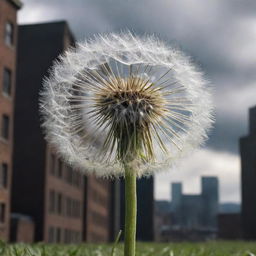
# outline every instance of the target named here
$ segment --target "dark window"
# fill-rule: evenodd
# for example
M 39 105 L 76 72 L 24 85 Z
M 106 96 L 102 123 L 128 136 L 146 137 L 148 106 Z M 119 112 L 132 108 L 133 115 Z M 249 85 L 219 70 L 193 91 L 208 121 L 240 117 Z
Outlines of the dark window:
M 55 231 L 53 227 L 50 227 L 48 231 L 48 242 L 51 243 L 55 242 L 54 239 L 54 235 L 55 237 L 54 231 Z
M 7 68 L 4 68 L 3 73 L 3 92 L 7 95 L 11 95 L 11 70 Z
M 9 117 L 7 115 L 3 115 L 2 118 L 2 137 L 6 139 L 10 138 L 9 137 Z
M 73 176 L 73 182 L 74 186 L 75 186 L 79 187 L 80 183 L 79 185 L 80 175 L 80 173 L 78 171 L 74 171 Z
M 14 25 L 12 23 L 8 22 L 5 25 L 5 43 L 10 46 L 12 46 L 14 42 Z
M 5 163 L 2 164 L 2 165 L 0 177 L 0 186 L 6 188 L 7 188 L 8 184 L 8 165 Z
M 81 216 L 81 204 L 82 203 L 78 202 L 78 204 L 77 208 L 78 206 L 77 211 L 78 211 L 77 216 L 79 219 Z
M 61 178 L 62 176 L 62 169 L 63 165 L 61 159 L 58 159 L 58 177 Z
M 54 176 L 55 172 L 55 155 L 51 153 L 50 156 L 50 170 L 51 174 L 53 174 Z
M 75 200 L 72 199 L 71 205 L 72 209 L 71 215 L 72 217 L 76 217 L 75 208 L 75 202 L 76 204 Z
M 63 195 L 59 194 L 57 196 L 57 212 L 58 214 L 62 214 L 62 196 Z
M 64 243 L 69 243 L 70 242 L 69 239 L 69 230 L 68 229 L 64 229 Z
M 72 184 L 72 181 L 73 171 L 71 167 L 67 165 L 66 170 L 66 179 L 67 183 Z
M 52 189 L 49 194 L 49 210 L 52 214 L 55 210 L 55 193 Z
M 66 215 L 69 217 L 71 217 L 72 213 L 72 210 L 71 199 L 67 197 L 66 200 Z
M 57 243 L 61 242 L 61 230 L 62 229 L 58 228 L 56 230 L 56 241 Z
M 5 204 L 4 203 L 0 203 L 0 223 L 4 223 L 5 221 Z

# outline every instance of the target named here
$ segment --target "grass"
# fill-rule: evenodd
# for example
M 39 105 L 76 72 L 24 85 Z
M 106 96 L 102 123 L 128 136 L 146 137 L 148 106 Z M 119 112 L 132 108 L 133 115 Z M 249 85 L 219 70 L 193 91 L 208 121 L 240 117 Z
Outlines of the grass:
M 244 242 L 240 241 L 224 242 L 217 241 L 219 242 L 193 243 L 138 243 L 136 256 L 256 256 L 256 242 Z M 2 243 L 0 245 L 0 256 L 112 256 L 112 245 L 94 245 L 90 244 L 72 245 L 53 245 L 37 244 L 31 245 L 19 244 L 9 245 Z M 114 256 L 123 256 L 123 245 L 119 244 L 114 252 Z

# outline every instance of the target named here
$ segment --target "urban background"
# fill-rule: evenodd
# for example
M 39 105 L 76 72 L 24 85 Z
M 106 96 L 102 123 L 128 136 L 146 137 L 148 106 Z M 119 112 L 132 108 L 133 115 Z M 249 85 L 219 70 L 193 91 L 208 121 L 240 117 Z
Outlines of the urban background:
M 19 0 L 0 0 L 0 239 L 13 242 L 31 242 L 44 241 L 50 243 L 112 242 L 124 224 L 124 184 L 122 179 L 116 181 L 97 179 L 92 176 L 86 176 L 62 162 L 53 149 L 45 142 L 40 126 L 40 117 L 38 111 L 38 100 L 42 82 L 54 60 L 67 48 L 75 45 L 77 39 L 66 20 L 34 23 L 19 25 L 17 21 L 17 15 L 21 8 L 25 8 Z M 143 178 L 138 181 L 138 228 L 137 239 L 143 241 L 201 241 L 211 239 L 243 239 L 256 240 L 256 165 L 256 107 L 252 106 L 249 111 L 249 124 L 248 135 L 240 134 L 232 143 L 239 145 L 241 160 L 241 202 L 221 202 L 220 197 L 220 177 L 205 174 L 201 178 L 201 193 L 195 194 L 184 193 L 183 184 L 174 180 L 169 183 L 171 200 L 160 200 L 154 197 L 154 193 L 157 189 L 154 181 L 158 178 Z M 229 134 L 222 133 L 223 141 Z M 228 178 L 233 179 L 232 175 Z

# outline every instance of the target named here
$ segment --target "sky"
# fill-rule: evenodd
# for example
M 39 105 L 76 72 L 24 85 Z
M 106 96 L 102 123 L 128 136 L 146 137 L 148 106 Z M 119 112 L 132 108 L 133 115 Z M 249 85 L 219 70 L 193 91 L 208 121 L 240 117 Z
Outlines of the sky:
M 240 174 L 239 137 L 246 135 L 248 131 L 248 108 L 256 105 L 256 74 L 255 70 L 256 60 L 256 0 L 250 0 L 156 0 L 44 0 L 23 0 L 24 7 L 19 11 L 18 20 L 20 24 L 61 20 L 67 20 L 76 39 L 80 41 L 91 36 L 96 33 L 119 31 L 129 29 L 138 34 L 144 34 L 153 33 L 164 40 L 186 52 L 204 72 L 206 77 L 210 82 L 214 92 L 215 115 L 216 121 L 209 138 L 204 147 L 198 150 L 174 169 L 155 175 L 155 199 L 170 199 L 170 183 L 179 181 L 183 182 L 183 193 L 200 193 L 200 176 L 219 176 L 220 202 L 240 202 Z

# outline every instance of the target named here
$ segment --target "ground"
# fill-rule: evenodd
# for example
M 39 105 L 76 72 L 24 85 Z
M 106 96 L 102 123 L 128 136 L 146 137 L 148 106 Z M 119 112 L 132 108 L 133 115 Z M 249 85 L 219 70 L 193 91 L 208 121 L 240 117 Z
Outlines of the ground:
M 237 241 L 223 242 L 217 241 L 219 242 L 193 243 L 138 243 L 136 256 L 256 256 L 256 242 L 247 242 Z M 123 244 L 118 245 L 113 254 L 113 245 L 90 245 L 86 244 L 78 245 L 51 245 L 37 244 L 28 246 L 23 244 L 7 245 L 1 242 L 0 249 L 0 256 L 119 256 L 123 255 L 122 248 L 123 250 Z

